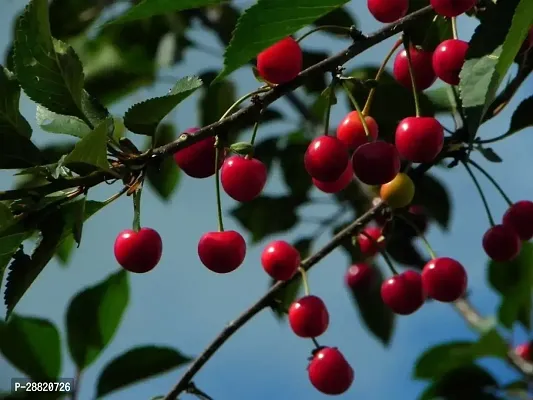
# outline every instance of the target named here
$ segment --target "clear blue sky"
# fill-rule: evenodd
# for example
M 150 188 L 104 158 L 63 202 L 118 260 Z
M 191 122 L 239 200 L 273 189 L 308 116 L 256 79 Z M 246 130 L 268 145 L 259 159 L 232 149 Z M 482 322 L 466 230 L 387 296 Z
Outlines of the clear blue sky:
M 143 197 L 142 224 L 159 230 L 163 238 L 164 250 L 160 265 L 148 275 L 131 275 L 131 301 L 122 324 L 112 342 L 97 361 L 83 375 L 80 400 L 94 399 L 95 384 L 102 367 L 117 355 L 135 346 L 149 344 L 172 346 L 191 356 L 197 355 L 225 325 L 255 301 L 266 289 L 268 281 L 259 263 L 261 245 L 249 249 L 244 265 L 234 273 L 223 276 L 211 273 L 202 266 L 196 255 L 197 240 L 205 231 L 216 229 L 216 214 L 213 179 L 195 180 L 185 177 L 172 201 L 165 205 L 147 190 Z M 365 331 L 343 285 L 343 275 L 348 262 L 343 253 L 336 251 L 310 273 L 311 290 L 325 300 L 330 310 L 331 321 L 329 330 L 321 339 L 321 343 L 338 346 L 355 369 L 355 384 L 341 399 L 415 399 L 425 385 L 411 380 L 411 368 L 418 355 L 427 347 L 443 341 L 475 337 L 450 306 L 434 303 L 428 304 L 414 315 L 398 319 L 397 328 L 390 349 L 385 349 Z M 286 326 L 277 322 L 266 310 L 239 332 L 220 350 L 196 377 L 195 382 L 216 400 L 267 399 L 292 400 L 296 399 L 319 400 L 327 397 L 315 391 L 307 380 L 306 367 L 311 343 L 295 337 Z M 50 263 L 18 305 L 17 313 L 49 319 L 61 328 L 63 342 L 66 305 L 74 294 L 85 286 L 95 284 L 118 269 L 112 249 L 116 233 L 131 225 L 132 211 L 131 200 L 124 197 L 92 218 L 85 226 L 82 246 L 76 251 L 68 268 L 63 268 L 55 262 Z M 481 238 L 488 224 L 481 202 L 464 170 L 459 168 L 434 171 L 451 189 L 454 210 L 450 233 L 446 234 L 435 227 L 431 228 L 428 237 L 438 254 L 458 258 L 468 269 L 473 303 L 487 316 L 494 312 L 498 299 L 485 285 L 486 258 L 481 247 Z M 474 155 L 504 187 L 513 199 L 533 198 L 533 182 L 525 172 L 531 168 L 532 128 L 494 147 L 504 160 L 504 164 L 491 164 Z M 177 370 L 107 396 L 111 400 L 136 400 L 167 393 L 184 370 Z M 176 78 L 220 67 L 222 59 L 190 50 L 180 67 L 161 73 Z M 523 97 L 531 95 L 533 83 L 530 79 L 507 109 L 497 119 L 483 128 L 481 136 L 492 137 L 505 132 L 512 111 Z M 10 41 L 12 17 L 25 5 L 22 1 L 4 0 L 0 6 L 0 48 L 5 48 Z M 182 129 L 197 125 L 196 96 L 191 96 L 171 118 Z M 35 105 L 23 98 L 21 110 L 35 128 L 34 139 L 41 144 L 70 138 L 41 132 L 35 125 Z M 163 83 L 138 93 L 112 108 L 113 113 L 121 115 L 133 102 L 165 93 L 171 84 Z M 365 1 L 355 0 L 347 8 L 357 16 L 362 30 L 367 33 L 380 28 L 366 10 Z M 379 63 L 392 44 L 389 40 L 357 57 L 347 67 Z M 340 50 L 349 43 L 318 35 L 305 42 L 305 46 Z M 256 84 L 250 69 L 242 69 L 230 77 L 239 83 L 239 95 L 252 90 Z M 21 375 L 0 357 L 0 389 L 8 389 L 10 378 Z M 505 203 L 490 186 L 484 184 L 497 219 L 505 212 Z M 295 126 L 289 122 L 260 128 L 260 136 L 290 131 Z M 485 363 L 503 380 L 513 379 L 513 372 L 498 361 Z M 459 35 L 469 40 L 475 26 L 474 21 L 462 16 L 459 20 Z M 275 193 L 285 189 L 275 169 L 265 192 Z M 63 356 L 63 377 L 73 377 L 74 370 L 65 345 Z M 120 188 L 105 187 L 91 192 L 91 198 L 101 200 Z M 197 29 L 198 40 L 215 48 L 219 46 L 216 38 Z M 346 111 L 344 101 L 333 109 L 332 122 L 338 123 Z M 307 211 L 318 216 L 330 214 L 333 210 L 324 205 Z M 0 175 L 0 186 L 3 190 L 11 185 L 12 178 L 3 171 Z M 298 231 L 280 238 L 293 239 L 313 227 L 302 224 Z M 227 210 L 235 203 L 225 195 L 222 206 Z M 228 216 L 225 227 L 239 229 Z M 524 340 L 524 332 L 514 332 L 514 340 Z M 441 121 L 451 128 L 447 117 Z M 328 238 L 323 237 L 317 245 L 323 244 Z

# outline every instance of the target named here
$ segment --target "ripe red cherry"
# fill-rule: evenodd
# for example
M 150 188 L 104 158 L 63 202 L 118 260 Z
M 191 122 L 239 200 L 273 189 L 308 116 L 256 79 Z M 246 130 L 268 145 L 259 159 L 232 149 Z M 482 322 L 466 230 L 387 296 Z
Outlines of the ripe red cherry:
M 339 140 L 344 143 L 345 146 L 351 150 L 355 150 L 362 145 L 370 141 L 375 141 L 378 136 L 378 127 L 377 123 L 373 117 L 369 116 L 364 117 L 365 122 L 369 131 L 370 136 L 368 139 L 361 120 L 356 111 L 352 111 L 346 116 L 337 128 L 336 135 Z
M 321 335 L 326 331 L 329 324 L 329 313 L 324 303 L 319 297 L 312 295 L 308 295 L 296 301 L 290 306 L 288 314 L 289 325 L 295 334 L 300 337 L 309 338 L 317 337 Z
M 409 54 L 410 54 L 417 91 L 421 91 L 430 87 L 436 81 L 436 76 L 432 64 L 432 52 L 428 52 L 411 46 Z M 404 50 L 397 54 L 393 66 L 393 74 L 398 83 L 411 90 L 411 80 L 409 70 L 409 65 L 406 51 Z
M 215 174 L 215 159 L 216 155 L 215 142 L 215 137 L 209 137 L 207 138 L 195 143 L 188 147 L 178 151 L 174 155 L 174 159 L 177 165 L 188 175 L 194 178 L 206 178 Z M 199 128 L 191 128 L 184 132 L 184 134 L 188 134 L 196 132 Z M 219 157 L 220 161 L 219 165 L 222 166 L 224 159 L 224 155 L 221 150 Z
M 315 353 L 308 366 L 308 373 L 309 379 L 313 386 L 319 391 L 325 394 L 332 395 L 339 395 L 347 391 L 353 383 L 354 377 L 354 371 L 342 354 L 337 348 L 325 347 Z
M 366 263 L 358 263 L 351 266 L 348 270 L 345 276 L 345 283 L 351 290 L 355 291 L 359 291 L 367 289 L 373 281 L 374 277 L 374 272 L 370 266 Z
M 397 127 L 395 135 L 395 140 L 396 148 L 400 156 L 409 161 L 417 163 L 425 163 L 433 161 L 443 148 L 444 140 L 444 131 L 442 126 L 434 117 L 407 117 L 401 121 Z
M 382 235 L 382 230 L 377 227 L 367 227 L 362 231 L 367 234 L 360 233 L 357 237 L 357 240 L 361 254 L 365 258 L 371 257 L 377 254 L 383 247 L 384 242 L 377 242 Z
M 367 5 L 370 12 L 374 17 L 377 21 L 384 23 L 391 23 L 396 21 L 406 15 L 409 7 L 409 0 L 368 0 Z
M 409 270 L 394 276 L 383 282 L 381 288 L 381 296 L 384 303 L 395 313 L 401 315 L 408 315 L 413 313 L 421 307 L 425 300 L 425 295 L 423 290 L 421 274 L 412 270 Z
M 300 255 L 297 249 L 285 241 L 272 241 L 263 251 L 261 257 L 261 262 L 264 269 L 273 279 L 283 281 L 288 280 L 294 276 L 300 264 Z
M 313 178 L 312 179 L 313 184 L 321 191 L 327 193 L 337 193 L 345 189 L 352 181 L 354 176 L 353 172 L 353 168 L 350 162 L 348 162 L 345 170 L 340 177 L 336 180 L 332 182 L 323 182 Z
M 208 232 L 202 236 L 198 244 L 198 254 L 201 261 L 208 269 L 214 272 L 222 274 L 231 272 L 238 268 L 244 260 L 246 253 L 246 244 L 242 236 L 236 231 L 229 230 L 221 232 Z
M 495 225 L 488 230 L 484 235 L 482 241 L 483 247 L 487 255 L 493 260 L 499 262 L 503 262 L 510 261 L 517 257 L 521 249 L 521 242 L 519 237 L 513 229 L 505 225 Z
M 533 202 L 525 200 L 524 201 L 520 201 L 512 205 L 506 212 L 503 217 L 503 224 L 513 229 L 517 234 L 521 240 L 526 241 L 533 237 Z
M 435 300 L 443 302 L 452 302 L 460 298 L 465 293 L 467 285 L 467 276 L 465 268 L 456 260 L 446 257 L 441 257 L 429 261 L 424 267 L 422 271 L 422 283 L 425 293 L 430 297 Z
M 302 51 L 298 43 L 291 36 L 283 39 L 261 52 L 257 57 L 257 68 L 260 76 L 268 82 L 276 84 L 282 84 L 291 81 L 302 71 L 303 59 Z
M 533 352 L 532 354 L 532 349 L 531 342 L 527 342 L 517 346 L 514 350 L 517 355 L 527 361 L 533 361 L 532 358 Z
M 337 180 L 344 172 L 349 161 L 349 154 L 343 143 L 334 137 L 328 136 L 320 136 L 313 140 L 308 147 L 304 156 L 304 167 L 311 177 L 323 182 L 332 182 Z
M 226 159 L 222 167 L 220 177 L 222 186 L 224 190 L 229 196 L 238 201 L 243 202 L 251 201 L 259 195 L 265 186 L 267 178 L 267 170 L 265 165 L 257 159 L 237 155 Z
M 460 80 L 459 75 L 465 60 L 466 54 L 469 47 L 468 43 L 464 41 L 456 39 L 451 39 L 444 41 L 438 45 L 433 54 L 432 61 L 433 68 L 437 76 L 443 81 L 451 85 L 458 85 Z
M 477 0 L 431 0 L 430 3 L 436 13 L 446 17 L 455 17 L 471 9 L 475 5 Z
M 381 141 L 375 141 L 360 146 L 354 153 L 352 157 L 352 165 L 354 173 L 360 181 L 368 185 L 380 185 L 390 182 L 399 172 L 401 165 L 399 155 L 394 145 Z
M 138 232 L 128 229 L 121 231 L 117 237 L 114 244 L 114 252 L 116 260 L 122 267 L 128 271 L 138 273 L 144 273 L 153 269 L 159 263 L 162 253 L 162 240 L 158 232 L 150 228 L 141 228 Z

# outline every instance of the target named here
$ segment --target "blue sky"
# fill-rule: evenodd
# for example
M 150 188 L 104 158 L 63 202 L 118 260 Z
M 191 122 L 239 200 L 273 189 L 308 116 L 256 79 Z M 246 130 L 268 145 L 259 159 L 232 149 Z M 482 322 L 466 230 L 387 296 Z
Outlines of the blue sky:
M 213 179 L 195 180 L 185 177 L 171 202 L 165 205 L 148 190 L 143 195 L 142 223 L 159 231 L 163 239 L 163 257 L 158 267 L 148 275 L 130 275 L 131 300 L 124 319 L 113 341 L 82 377 L 80 400 L 92 399 L 97 378 L 103 366 L 117 355 L 135 346 L 148 344 L 167 345 L 193 356 L 198 354 L 225 325 L 250 305 L 265 291 L 268 281 L 259 263 L 261 246 L 249 247 L 246 259 L 241 268 L 229 275 L 215 275 L 202 266 L 196 255 L 197 241 L 204 232 L 216 229 L 216 212 Z M 440 342 L 475 337 L 452 308 L 443 304 L 431 303 L 412 316 L 399 318 L 392 345 L 387 350 L 366 332 L 343 286 L 343 276 L 348 261 L 339 250 L 315 267 L 309 277 L 312 292 L 324 299 L 330 311 L 330 327 L 320 343 L 339 346 L 355 370 L 355 382 L 351 389 L 339 398 L 382 399 L 394 398 L 413 400 L 425 385 L 411 380 L 411 368 L 418 355 L 427 347 Z M 264 311 L 238 333 L 216 354 L 195 379 L 196 384 L 217 400 L 254 399 L 297 399 L 319 400 L 327 397 L 315 391 L 307 380 L 306 367 L 311 343 L 294 336 L 284 324 L 279 324 L 268 311 Z M 132 212 L 131 199 L 123 198 L 95 216 L 85 226 L 82 246 L 76 251 L 68 268 L 63 268 L 55 262 L 50 263 L 18 305 L 17 313 L 49 319 L 60 327 L 65 345 L 64 324 L 66 306 L 75 293 L 86 286 L 95 284 L 118 269 L 112 249 L 117 232 L 131 225 Z M 452 170 L 435 170 L 436 175 L 444 180 L 451 191 L 454 211 L 450 234 L 431 226 L 428 237 L 437 254 L 458 258 L 468 270 L 473 303 L 487 316 L 494 312 L 498 299 L 485 285 L 486 258 L 481 247 L 481 238 L 488 224 L 481 202 L 465 171 L 459 167 Z M 504 187 L 514 200 L 533 198 L 533 182 L 523 174 L 530 168 L 533 139 L 530 128 L 493 147 L 506 162 L 502 164 L 490 164 L 477 155 L 473 155 Z M 149 399 L 153 396 L 167 393 L 184 370 L 176 370 L 169 373 L 107 396 L 111 400 Z M 221 67 L 221 59 L 191 50 L 186 53 L 185 62 L 161 75 L 179 77 Z M 494 137 L 505 131 L 512 111 L 523 97 L 531 95 L 533 82 L 530 78 L 509 106 L 497 119 L 485 125 L 480 133 L 484 137 Z M 22 1 L 4 0 L 0 6 L 0 47 L 5 48 L 10 40 L 12 18 L 24 6 Z M 196 96 L 192 96 L 173 115 L 171 120 L 181 129 L 197 125 Z M 368 64 L 378 65 L 394 41 L 389 40 L 353 59 L 347 66 L 351 68 Z M 132 103 L 167 92 L 170 83 L 162 83 L 137 93 L 111 109 L 120 116 Z M 368 13 L 364 0 L 355 0 L 347 8 L 357 16 L 361 29 L 368 34 L 381 26 Z M 319 34 L 305 41 L 305 48 L 326 48 L 336 52 L 348 45 L 347 41 L 333 40 Z M 249 68 L 234 73 L 231 78 L 239 82 L 239 95 L 249 92 L 257 85 Z M 483 181 L 494 215 L 499 219 L 505 210 L 505 203 L 492 188 Z M 21 375 L 0 357 L 0 388 L 7 389 L 11 378 Z M 290 123 L 274 124 L 260 129 L 260 137 L 290 131 L 295 125 Z M 496 361 L 485 363 L 505 381 L 515 376 L 509 368 Z M 459 36 L 469 40 L 475 26 L 474 21 L 459 17 Z M 278 171 L 274 170 L 265 192 L 274 193 L 285 190 Z M 35 128 L 35 105 L 23 98 L 22 112 Z M 66 140 L 35 129 L 34 138 L 38 144 Z M 62 376 L 73 377 L 74 369 L 64 345 Z M 120 189 L 106 187 L 91 191 L 91 198 L 101 200 Z M 215 48 L 219 46 L 216 38 L 196 28 L 198 40 Z M 332 111 L 332 124 L 338 123 L 347 111 L 342 101 Z M 292 239 L 308 232 L 312 225 L 302 224 L 297 231 L 279 238 Z M 321 216 L 334 212 L 332 207 L 321 205 L 308 212 Z M 0 172 L 0 188 L 8 188 L 13 180 L 8 173 Z M 276 106 L 289 110 L 292 122 L 298 118 L 282 99 Z M 223 196 L 223 207 L 227 210 L 235 204 L 229 197 Z M 226 229 L 240 229 L 229 217 L 225 221 Z M 525 339 L 525 332 L 514 332 L 514 340 Z M 323 244 L 328 238 L 325 234 L 315 246 Z M 450 118 L 441 121 L 451 128 Z

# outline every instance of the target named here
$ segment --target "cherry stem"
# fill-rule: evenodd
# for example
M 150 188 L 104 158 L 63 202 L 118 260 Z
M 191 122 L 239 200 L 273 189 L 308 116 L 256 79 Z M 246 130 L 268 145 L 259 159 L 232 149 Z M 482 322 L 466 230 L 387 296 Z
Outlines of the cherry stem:
M 433 259 L 437 258 L 436 254 L 433 249 L 429 242 L 425 236 L 415 223 L 412 222 L 409 218 L 404 215 L 400 214 L 397 215 L 403 220 L 410 226 L 413 228 L 422 241 L 428 252 L 431 258 Z
M 220 145 L 218 135 L 215 138 L 215 179 L 216 193 L 217 207 L 217 211 L 218 229 L 220 233 L 224 231 L 221 201 L 220 180 L 219 158 L 220 154 Z
M 469 163 L 486 177 L 493 185 L 496 189 L 501 195 L 508 204 L 510 207 L 514 204 L 510 198 L 509 198 L 501 187 L 491 175 L 482 167 L 477 163 L 472 160 L 468 160 L 468 164 Z
M 342 81 L 342 85 L 346 93 L 354 107 L 360 119 L 364 129 L 367 139 L 371 138 L 370 132 L 365 119 L 363 113 L 362 113 L 358 103 L 352 94 L 350 89 L 346 81 Z
M 248 99 L 254 96 L 267 91 L 271 90 L 271 88 L 269 87 L 263 87 L 256 90 L 245 95 L 244 95 L 229 107 L 219 120 L 220 121 L 224 120 L 224 119 L 242 103 Z
M 386 251 L 381 249 L 379 244 L 385 240 L 384 236 L 382 236 L 377 240 L 376 240 L 365 231 L 364 230 L 360 232 L 360 233 L 369 239 L 373 243 L 376 248 L 380 249 L 379 251 L 393 275 L 399 275 L 398 271 L 395 268 L 392 262 L 386 253 Z
M 314 345 L 317 349 L 320 349 L 321 347 L 316 338 L 312 337 L 311 339 Z
M 456 17 L 452 17 L 451 19 L 452 33 L 453 39 L 458 39 L 458 35 L 457 24 Z
M 403 45 L 405 50 L 408 63 L 408 68 L 411 81 L 411 84 L 415 106 L 415 112 L 417 117 L 421 116 L 420 107 L 418 93 L 416 86 L 415 78 L 410 51 L 410 42 L 407 36 L 404 35 L 402 38 Z
M 119 192 L 111 196 L 103 202 L 104 205 L 108 205 L 120 197 L 129 190 L 129 188 L 128 186 L 124 186 Z
M 496 225 L 490 210 L 487 200 L 479 183 L 477 179 L 470 168 L 466 162 L 462 161 L 462 163 L 473 181 L 481 198 L 482 201 L 487 214 L 488 219 L 491 226 L 495 226 Z
M 375 81 L 378 82 L 383 74 L 387 65 L 394 53 L 399 47 L 403 43 L 399 39 L 393 46 L 388 53 L 382 63 L 375 77 Z M 362 115 L 368 115 L 377 89 L 377 87 L 373 87 L 370 92 L 368 96 L 364 107 L 362 111 Z
M 334 96 L 335 96 L 335 88 L 337 81 L 337 79 L 334 75 L 329 86 L 328 101 L 328 103 L 325 118 L 325 136 L 329 135 L 330 118 L 331 114 L 331 110 Z
M 507 138 L 515 134 L 517 132 L 515 131 L 510 131 L 491 139 L 481 140 L 476 141 L 475 143 L 478 144 L 489 144 L 493 143 L 498 142 Z
M 304 288 L 304 292 L 305 296 L 309 296 L 310 294 L 309 286 L 307 278 L 307 274 L 304 268 L 300 267 L 298 269 L 301 275 Z
M 258 130 L 259 125 L 259 121 L 257 121 L 254 125 L 253 131 L 250 142 L 250 145 L 253 146 L 255 141 Z
M 305 33 L 303 36 L 295 41 L 299 43 L 308 36 L 316 32 L 317 32 L 328 29 L 333 30 L 337 30 L 340 32 L 346 32 L 347 35 L 350 35 L 350 28 L 341 26 L 333 25 L 324 25 L 315 28 Z

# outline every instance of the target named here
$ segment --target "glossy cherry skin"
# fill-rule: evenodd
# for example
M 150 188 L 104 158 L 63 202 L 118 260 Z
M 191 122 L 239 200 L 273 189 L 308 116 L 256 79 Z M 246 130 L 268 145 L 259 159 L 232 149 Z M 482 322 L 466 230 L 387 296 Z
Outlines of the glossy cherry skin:
M 304 167 L 311 177 L 323 182 L 331 182 L 336 181 L 345 171 L 350 158 L 347 150 L 343 143 L 334 137 L 330 136 L 320 136 L 313 140 L 308 147 L 304 156 Z
M 266 246 L 261 255 L 261 263 L 265 271 L 275 280 L 284 281 L 288 280 L 294 276 L 300 265 L 300 255 L 298 251 L 295 247 L 284 241 L 279 240 L 272 242 Z
M 381 296 L 384 303 L 395 313 L 401 315 L 408 315 L 413 313 L 419 309 L 423 304 L 426 298 L 422 284 L 422 278 L 420 274 L 412 270 L 409 270 L 392 277 L 383 282 L 381 288 Z
M 352 165 L 348 162 L 345 170 L 340 177 L 336 180 L 332 182 L 323 182 L 313 178 L 312 179 L 313 185 L 323 192 L 331 194 L 333 193 L 337 193 L 345 189 L 352 181 L 354 177 Z
M 471 9 L 475 5 L 477 0 L 431 0 L 430 3 L 436 13 L 443 16 L 448 17 L 455 17 Z
M 384 242 L 378 242 L 378 241 L 382 235 L 382 230 L 377 227 L 367 227 L 357 236 L 357 240 L 361 254 L 365 258 L 372 257 L 378 253 L 383 247 Z
M 370 12 L 374 17 L 377 21 L 384 23 L 391 23 L 396 21 L 406 15 L 409 7 L 409 0 L 368 0 L 367 5 Z
M 265 186 L 267 179 L 267 170 L 265 165 L 257 159 L 245 157 L 239 155 L 235 155 L 225 160 L 222 166 L 220 178 L 223 189 L 229 196 L 238 201 L 243 202 L 251 201 L 259 195 Z
M 523 200 L 515 203 L 506 211 L 503 217 L 503 224 L 513 229 L 522 241 L 527 241 L 533 237 L 533 202 L 527 200 Z
M 319 297 L 312 295 L 308 295 L 294 302 L 289 308 L 288 317 L 290 327 L 297 336 L 305 338 L 311 338 L 320 336 L 327 330 L 329 323 L 329 313 L 324 303 Z
M 380 198 L 384 201 L 393 209 L 402 208 L 410 204 L 415 194 L 415 187 L 414 183 L 408 175 L 404 173 L 398 173 L 393 180 L 381 186 L 380 191 Z
M 194 178 L 206 178 L 215 174 L 215 159 L 216 155 L 215 142 L 215 137 L 209 137 L 199 141 L 184 149 L 180 150 L 174 154 L 174 159 L 176 163 L 182 170 L 186 174 Z M 220 162 L 219 164 L 221 167 L 224 160 L 224 153 L 222 150 L 219 155 Z M 196 132 L 199 128 L 191 128 L 184 132 L 184 134 L 188 134 Z
M 366 263 L 358 263 L 351 266 L 348 270 L 345 276 L 345 284 L 352 290 L 358 292 L 363 291 L 369 288 L 373 282 L 375 274 L 372 268 Z
M 532 356 L 533 355 L 531 342 L 526 342 L 516 346 L 514 350 L 517 355 L 523 359 L 527 361 L 533 361 Z
M 396 148 L 400 156 L 406 160 L 417 163 L 427 163 L 433 161 L 442 150 L 444 142 L 444 131 L 442 125 L 434 117 L 407 117 L 401 121 L 397 127 L 395 134 L 395 140 Z
M 303 64 L 303 56 L 302 51 L 298 43 L 291 37 L 286 37 L 263 51 L 257 57 L 257 69 L 260 76 L 268 82 L 276 84 L 282 84 L 291 81 L 301 72 Z
M 362 182 L 368 185 L 379 185 L 387 183 L 394 179 L 400 170 L 401 164 L 399 155 L 394 145 L 381 141 L 375 141 L 360 146 L 354 153 L 352 157 L 352 165 L 355 176 Z
M 436 76 L 432 64 L 432 59 L 433 53 L 411 47 L 409 52 L 411 59 L 415 81 L 417 91 L 422 91 L 430 87 L 436 81 Z M 412 86 L 407 55 L 405 49 L 397 54 L 393 66 L 393 75 L 399 84 L 411 90 Z
M 198 244 L 198 254 L 201 261 L 208 269 L 214 272 L 222 274 L 228 273 L 237 269 L 243 263 L 246 253 L 246 244 L 244 238 L 238 232 L 231 230 L 220 232 L 208 232 L 202 236 Z
M 357 112 L 353 111 L 346 116 L 338 126 L 336 132 L 337 137 L 349 150 L 355 150 L 362 145 L 370 141 L 375 141 L 378 136 L 378 127 L 377 123 L 373 117 L 369 116 L 364 117 L 365 122 L 369 131 L 370 137 L 367 137 L 362 123 Z
M 503 262 L 510 261 L 517 257 L 521 249 L 521 242 L 519 237 L 512 228 L 505 225 L 495 225 L 495 226 L 487 230 L 483 237 L 482 241 L 483 247 L 487 255 L 493 260 L 499 262 Z
M 435 300 L 443 302 L 452 302 L 464 295 L 467 287 L 467 274 L 465 268 L 457 261 L 451 258 L 445 257 L 441 257 L 429 261 L 424 267 L 422 271 L 422 283 L 424 291 L 429 297 Z
M 433 54 L 432 61 L 433 68 L 438 78 L 451 85 L 458 85 L 460 80 L 459 75 L 465 60 L 466 54 L 468 50 L 469 46 L 467 42 L 457 39 L 452 39 L 444 41 L 438 45 Z
M 354 373 L 353 369 L 346 360 L 342 354 L 337 348 L 329 347 L 325 347 L 314 353 L 308 368 L 308 375 L 311 383 L 319 392 L 329 395 L 339 395 L 347 391 L 353 383 L 354 377 Z
M 150 228 L 141 228 L 138 232 L 128 229 L 121 231 L 117 237 L 114 244 L 114 252 L 116 260 L 122 267 L 128 271 L 136 273 L 145 273 L 153 269 L 159 263 L 162 253 L 162 240 L 158 232 Z

